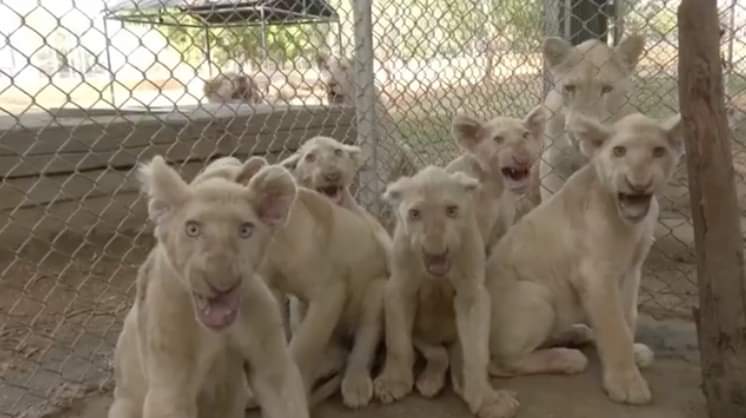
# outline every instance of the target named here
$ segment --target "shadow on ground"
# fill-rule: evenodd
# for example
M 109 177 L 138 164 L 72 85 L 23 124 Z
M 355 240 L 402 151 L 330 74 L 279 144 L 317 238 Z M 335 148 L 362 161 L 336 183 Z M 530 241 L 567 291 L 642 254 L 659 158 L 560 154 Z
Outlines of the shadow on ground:
M 655 364 L 643 373 L 649 382 L 654 394 L 653 404 L 646 406 L 627 406 L 616 404 L 608 400 L 601 389 L 601 376 L 597 357 L 592 347 L 587 351 L 592 361 L 588 371 L 576 376 L 535 376 L 493 380 L 495 387 L 516 390 L 522 405 L 517 418 L 706 418 L 703 395 L 700 390 L 700 374 L 694 326 L 688 322 L 675 320 L 657 321 L 650 318 L 642 318 L 638 340 L 653 346 L 657 356 Z M 359 410 L 351 410 L 344 407 L 338 398 L 330 401 L 313 411 L 312 418 L 466 418 L 471 416 L 463 403 L 449 390 L 431 401 L 413 394 L 401 401 L 390 405 L 375 404 Z M 105 418 L 111 394 L 100 394 L 76 401 L 71 409 L 54 418 Z M 246 418 L 259 418 L 259 413 L 251 413 Z

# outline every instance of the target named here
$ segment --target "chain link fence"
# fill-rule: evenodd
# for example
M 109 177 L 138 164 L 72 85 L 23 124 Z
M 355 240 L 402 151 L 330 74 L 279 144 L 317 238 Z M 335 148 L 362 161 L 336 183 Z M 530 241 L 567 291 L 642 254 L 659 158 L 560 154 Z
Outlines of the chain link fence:
M 633 76 L 629 105 L 644 113 L 661 118 L 678 110 L 676 1 L 521 0 L 415 1 L 378 0 L 374 2 L 331 0 L 202 1 L 198 0 L 4 0 L 0 6 L 0 417 L 37 417 L 55 413 L 86 393 L 111 388 L 110 357 L 124 316 L 133 298 L 136 270 L 152 244 L 143 202 L 132 174 L 137 163 L 161 153 L 189 178 L 215 157 L 262 155 L 274 162 L 291 154 L 303 140 L 321 134 L 362 144 L 368 157 L 358 182 L 359 198 L 377 214 L 387 216 L 378 198 L 384 185 L 398 175 L 428 164 L 446 164 L 458 154 L 448 128 L 455 112 L 467 112 L 484 119 L 499 115 L 520 117 L 542 101 L 553 84 L 544 67 L 542 39 L 549 34 L 578 43 L 593 36 L 615 45 L 629 33 L 642 33 L 647 41 Z M 696 301 L 695 259 L 685 167 L 681 166 L 665 194 L 654 249 L 646 263 L 641 308 L 650 314 L 689 318 Z M 743 179 L 746 167 L 746 7 L 735 0 L 722 1 L 722 52 L 740 202 L 746 196 Z

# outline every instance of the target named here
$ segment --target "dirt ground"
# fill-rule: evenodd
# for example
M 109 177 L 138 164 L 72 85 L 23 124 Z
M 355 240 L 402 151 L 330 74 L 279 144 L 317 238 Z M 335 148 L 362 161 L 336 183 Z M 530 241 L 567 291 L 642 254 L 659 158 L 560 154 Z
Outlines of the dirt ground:
M 700 379 L 694 327 L 691 323 L 678 320 L 657 321 L 650 318 L 642 318 L 639 339 L 649 344 L 656 350 L 657 359 L 653 366 L 644 372 L 654 393 L 654 402 L 647 406 L 624 406 L 613 403 L 606 398 L 601 389 L 599 363 L 592 349 L 588 349 L 592 363 L 590 369 L 577 376 L 538 376 L 493 380 L 493 384 L 497 387 L 516 390 L 522 405 L 517 418 L 706 418 L 703 397 L 699 388 Z M 425 399 L 417 395 L 411 395 L 402 401 L 389 405 L 374 404 L 366 408 L 355 411 L 345 408 L 338 399 L 333 399 L 313 411 L 312 418 L 396 418 L 400 417 L 459 418 L 472 417 L 463 403 L 449 390 L 434 400 Z M 95 393 L 71 403 L 69 410 L 47 416 L 50 418 L 97 418 L 105 416 L 110 402 L 110 392 Z M 257 412 L 248 414 L 246 418 L 260 418 Z

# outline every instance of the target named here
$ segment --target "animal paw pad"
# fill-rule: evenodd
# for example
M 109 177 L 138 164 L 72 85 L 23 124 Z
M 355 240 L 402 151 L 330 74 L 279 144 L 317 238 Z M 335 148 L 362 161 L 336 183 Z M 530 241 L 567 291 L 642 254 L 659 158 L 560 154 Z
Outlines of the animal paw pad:
M 411 380 L 392 377 L 381 376 L 374 381 L 374 392 L 377 399 L 384 403 L 389 403 L 402 398 L 411 392 L 413 384 Z
M 368 405 L 373 395 L 373 383 L 370 377 L 366 375 L 355 376 L 347 377 L 343 380 L 341 390 L 344 404 L 351 408 L 359 408 Z
M 511 418 L 516 415 L 520 404 L 514 392 L 502 390 L 500 391 L 495 391 L 487 398 L 485 400 L 482 406 L 477 413 L 478 418 Z
M 652 399 L 652 395 L 650 390 L 648 384 L 642 376 L 637 368 L 628 371 L 611 373 L 606 373 L 604 380 L 604 387 L 610 399 L 616 402 L 630 404 L 648 404 Z

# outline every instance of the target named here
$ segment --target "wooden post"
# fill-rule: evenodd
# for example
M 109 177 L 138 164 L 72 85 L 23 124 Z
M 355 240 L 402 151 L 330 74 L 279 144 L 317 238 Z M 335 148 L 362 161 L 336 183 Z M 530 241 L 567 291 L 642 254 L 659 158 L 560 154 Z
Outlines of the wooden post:
M 719 54 L 719 25 L 716 0 L 682 0 L 678 13 L 679 37 L 679 87 L 681 112 L 684 121 L 692 214 L 694 223 L 700 307 L 695 311 L 701 356 L 703 388 L 707 401 L 710 418 L 746 418 L 746 277 L 744 272 L 743 249 L 739 211 L 734 184 L 734 172 L 723 98 L 723 79 Z

